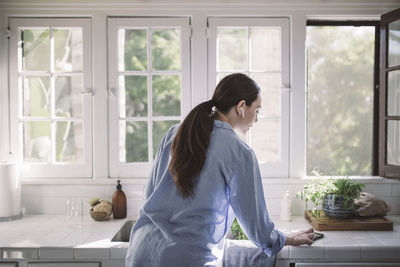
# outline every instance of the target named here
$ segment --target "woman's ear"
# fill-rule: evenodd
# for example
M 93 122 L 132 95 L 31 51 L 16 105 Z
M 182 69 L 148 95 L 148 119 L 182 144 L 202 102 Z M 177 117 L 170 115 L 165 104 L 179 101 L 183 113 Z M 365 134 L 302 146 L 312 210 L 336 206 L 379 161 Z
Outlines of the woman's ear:
M 236 106 L 236 111 L 237 115 L 243 117 L 243 115 L 242 115 L 244 111 L 246 106 L 246 102 L 245 100 L 241 100 L 241 102 L 240 100 Z

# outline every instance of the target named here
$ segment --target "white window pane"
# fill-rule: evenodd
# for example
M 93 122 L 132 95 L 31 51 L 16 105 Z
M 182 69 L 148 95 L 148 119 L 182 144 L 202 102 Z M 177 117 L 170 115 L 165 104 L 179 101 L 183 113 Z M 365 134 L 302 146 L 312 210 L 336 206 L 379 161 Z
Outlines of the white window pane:
M 121 120 L 119 124 L 120 140 L 119 138 L 120 150 L 120 162 L 148 162 L 148 131 L 147 122 L 140 121 L 138 122 L 128 122 Z
M 314 168 L 326 174 L 340 174 L 344 172 L 349 175 L 371 175 L 373 104 L 373 89 L 374 51 L 374 27 L 364 26 L 360 27 L 342 26 L 307 26 L 308 84 L 307 142 L 307 174 L 311 174 Z
M 281 31 L 280 27 L 250 27 L 250 71 L 281 71 Z
M 153 116 L 179 116 L 181 113 L 181 82 L 180 75 L 154 75 L 152 80 L 153 96 Z
M 59 121 L 55 123 L 55 134 L 56 142 L 55 146 L 56 152 L 56 161 L 66 163 L 78 163 L 83 161 L 83 136 L 84 134 L 83 129 L 83 125 L 81 122 L 71 121 Z
M 83 91 L 89 91 L 92 87 L 91 71 L 92 59 L 92 53 L 86 50 L 91 48 L 91 18 L 30 18 L 10 18 L 9 22 L 10 30 L 15 33 L 10 36 L 10 76 L 18 79 L 10 79 L 12 107 L 11 111 L 12 121 L 19 121 L 18 127 L 12 126 L 12 135 L 21 133 L 21 137 L 16 136 L 12 145 L 14 151 L 22 153 L 21 157 L 25 162 L 21 170 L 21 176 L 28 178 L 67 178 L 72 177 L 87 178 L 92 177 L 92 118 L 92 99 L 89 94 L 83 94 Z
M 74 71 L 83 71 L 83 50 L 82 29 L 78 28 L 71 29 L 53 29 L 54 49 L 54 69 L 57 71 L 62 71 L 67 72 Z
M 25 29 L 21 30 L 21 48 L 22 58 L 19 59 L 22 60 L 22 71 L 50 71 L 50 32 L 48 28 L 43 29 Z
M 280 135 L 281 137 L 280 128 L 281 130 L 280 120 L 275 119 L 260 119 L 251 129 L 250 136 L 251 134 L 251 146 L 256 154 L 257 158 L 260 163 L 275 163 L 279 162 L 281 157 L 280 152 L 280 142 L 281 144 Z
M 23 124 L 24 142 L 24 161 L 43 162 L 49 162 L 51 158 L 51 151 L 50 122 L 26 122 Z
M 400 22 L 398 19 L 397 21 L 390 23 L 388 27 L 389 31 L 388 46 L 388 55 L 389 53 L 388 60 L 388 67 L 400 66 L 400 39 L 399 41 L 400 33 Z
M 216 76 L 216 84 L 218 84 L 224 77 L 229 75 L 230 74 L 232 73 L 218 73 Z
M 175 124 L 179 123 L 179 121 L 173 120 L 171 121 L 157 121 L 153 122 L 153 158 L 155 158 L 159 146 L 163 138 L 171 126 Z
M 218 27 L 217 36 L 217 71 L 242 71 L 248 69 L 248 27 Z
M 233 28 L 219 27 L 217 39 L 218 45 L 217 51 L 218 65 L 217 70 L 222 70 L 225 72 L 217 72 L 217 83 L 224 77 L 232 72 L 225 71 L 234 69 L 241 70 L 250 75 L 259 85 L 261 89 L 262 107 L 260 111 L 261 115 L 270 119 L 260 119 L 254 126 L 244 139 L 252 148 L 255 152 L 260 163 L 280 163 L 281 155 L 281 80 L 281 40 L 279 27 L 250 27 L 250 38 L 248 38 L 248 28 Z M 247 63 L 249 58 L 251 59 L 251 70 Z M 233 46 L 237 51 L 229 51 Z
M 281 93 L 277 92 L 261 91 L 262 102 L 262 106 L 260 110 L 260 115 L 264 117 L 280 117 L 281 113 Z
M 23 115 L 27 117 L 29 116 L 34 117 L 50 117 L 50 78 L 47 76 L 23 76 Z
M 129 76 L 119 75 L 119 100 L 120 117 L 146 117 L 148 113 L 148 97 L 147 76 L 141 76 L 137 75 L 133 76 Z
M 387 164 L 400 166 L 400 121 L 396 121 L 390 120 L 389 122 L 388 120 L 387 139 Z
M 287 177 L 289 168 L 289 129 L 290 103 L 289 94 L 282 94 L 281 87 L 289 85 L 289 18 L 244 18 L 216 17 L 208 19 L 209 30 L 208 39 L 209 52 L 208 57 L 208 72 L 210 78 L 208 84 L 209 94 L 212 94 L 215 87 L 222 78 L 232 73 L 239 72 L 250 76 L 260 86 L 261 104 L 258 120 L 243 139 L 256 153 L 260 166 L 260 170 L 263 177 Z
M 280 73 L 252 73 L 251 76 L 257 83 L 261 89 L 261 96 L 262 102 L 260 112 L 261 115 L 269 117 L 273 116 L 276 117 L 281 117 L 281 77 Z
M 388 74 L 388 82 L 387 89 L 388 93 L 387 100 L 387 114 L 390 116 L 400 116 L 400 71 L 398 70 L 393 70 L 395 71 L 390 71 Z
M 118 66 L 119 71 L 143 71 L 147 70 L 147 29 L 118 29 Z
M 83 83 L 81 75 L 76 75 L 72 76 L 56 76 L 55 81 L 55 112 L 56 116 L 61 117 L 68 117 L 81 118 L 83 106 L 82 99 Z
M 147 176 L 161 140 L 170 126 L 180 120 L 183 112 L 187 113 L 190 106 L 190 53 L 189 18 L 110 18 L 108 23 L 109 63 L 108 79 L 111 88 L 117 88 L 118 98 L 110 98 L 109 105 L 111 114 L 109 119 L 110 135 L 110 175 L 121 177 L 142 177 Z
M 179 29 L 153 29 L 152 32 L 151 44 L 152 56 L 152 69 L 157 70 L 180 70 L 181 68 L 180 50 L 181 42 L 181 33 Z
M 262 107 L 259 114 L 268 118 L 259 120 L 244 139 L 252 148 L 255 152 L 260 163 L 279 163 L 281 158 L 281 122 L 280 118 L 281 114 L 281 56 L 280 27 L 250 27 L 250 39 L 248 39 L 247 33 L 247 28 L 227 28 L 218 28 L 218 40 L 226 45 L 221 48 L 220 43 L 217 50 L 218 64 L 223 67 L 218 70 L 230 70 L 235 69 L 242 70 L 250 75 L 259 85 L 261 89 Z M 229 72 L 217 72 L 217 83 L 224 77 L 230 74 Z M 234 45 L 242 47 L 232 55 L 233 51 L 226 51 Z M 249 70 L 247 62 L 250 57 L 252 69 Z M 259 72 L 251 72 L 256 69 Z

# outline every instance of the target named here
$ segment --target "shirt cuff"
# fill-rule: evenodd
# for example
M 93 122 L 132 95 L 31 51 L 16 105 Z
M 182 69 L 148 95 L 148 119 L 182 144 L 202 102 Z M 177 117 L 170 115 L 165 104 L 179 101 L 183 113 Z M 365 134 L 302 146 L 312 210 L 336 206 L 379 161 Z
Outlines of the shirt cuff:
M 273 257 L 272 256 L 277 254 L 283 247 L 285 245 L 286 239 L 286 235 L 280 231 L 276 229 L 275 228 L 271 234 L 274 237 L 277 237 L 273 246 L 267 249 L 263 249 L 264 253 L 269 257 Z M 273 239 L 275 238 L 271 238 Z

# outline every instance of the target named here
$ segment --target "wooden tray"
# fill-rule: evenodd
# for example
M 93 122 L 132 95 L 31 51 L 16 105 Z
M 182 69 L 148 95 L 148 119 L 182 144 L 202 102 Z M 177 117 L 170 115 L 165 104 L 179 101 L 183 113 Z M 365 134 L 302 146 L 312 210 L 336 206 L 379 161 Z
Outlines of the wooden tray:
M 310 224 L 317 230 L 324 231 L 337 231 L 341 230 L 359 231 L 363 230 L 376 231 L 393 231 L 393 222 L 388 219 L 384 217 L 354 217 L 347 219 L 338 219 L 327 217 L 321 210 L 321 217 L 316 217 L 312 216 L 312 212 L 309 210 L 304 212 L 305 217 Z

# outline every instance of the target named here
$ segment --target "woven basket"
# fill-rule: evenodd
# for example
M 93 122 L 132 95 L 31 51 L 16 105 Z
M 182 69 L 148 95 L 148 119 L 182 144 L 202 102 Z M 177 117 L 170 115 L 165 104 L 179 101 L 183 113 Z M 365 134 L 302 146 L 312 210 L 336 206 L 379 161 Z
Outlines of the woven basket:
M 90 213 L 91 217 L 96 221 L 102 221 L 109 220 L 110 218 L 110 214 L 109 214 L 105 212 L 94 212 L 92 208 L 90 211 Z

